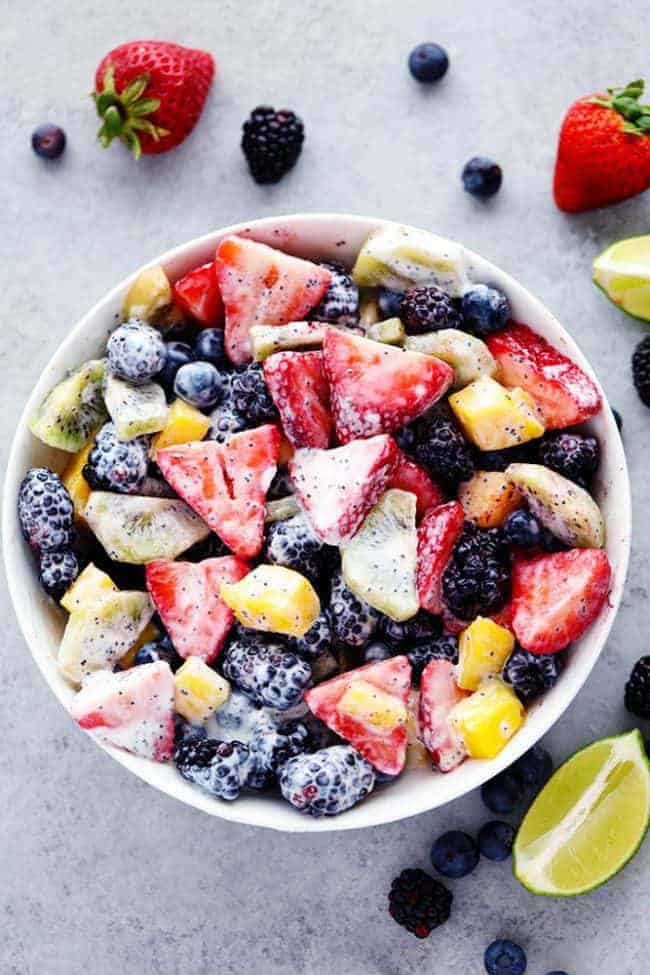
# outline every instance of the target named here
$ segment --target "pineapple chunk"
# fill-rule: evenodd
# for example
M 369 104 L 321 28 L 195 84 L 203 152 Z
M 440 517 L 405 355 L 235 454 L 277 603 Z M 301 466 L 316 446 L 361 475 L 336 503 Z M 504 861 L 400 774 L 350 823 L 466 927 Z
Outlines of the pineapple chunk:
M 230 693 L 230 684 L 199 657 L 189 657 L 174 675 L 175 691 L 175 708 L 178 713 L 192 724 L 202 724 L 227 701 Z
M 166 274 L 162 267 L 158 265 L 144 270 L 139 274 L 127 292 L 122 307 L 122 315 L 125 322 L 134 317 L 150 324 L 156 315 L 172 303 L 172 289 Z
M 371 325 L 367 331 L 367 337 L 373 340 L 386 344 L 399 346 L 403 344 L 405 339 L 405 332 L 403 324 L 399 318 L 395 317 Z
M 122 669 L 130 669 L 134 664 L 136 655 L 139 649 L 147 643 L 154 642 L 161 637 L 160 629 L 152 623 L 149 622 L 136 641 L 119 660 L 120 665 Z
M 202 440 L 206 434 L 211 424 L 210 418 L 194 407 L 180 399 L 176 399 L 170 406 L 165 427 L 154 437 L 151 449 L 151 455 L 154 460 L 157 450 L 166 447 L 189 442 Z
M 91 489 L 84 477 L 82 472 L 94 443 L 95 434 L 93 432 L 88 442 L 81 450 L 72 456 L 62 476 L 62 480 L 73 501 L 75 518 L 79 521 L 85 523 L 84 514 L 85 507 L 89 497 Z
M 475 691 L 486 677 L 493 676 L 501 672 L 503 665 L 514 649 L 514 636 L 510 631 L 491 620 L 479 616 L 461 633 L 459 641 L 459 662 L 457 676 L 458 686 L 464 690 Z
M 504 473 L 478 470 L 470 480 L 463 483 L 459 489 L 458 498 L 463 508 L 466 519 L 472 521 L 481 528 L 494 528 L 503 525 L 509 514 L 523 505 L 523 497 Z
M 379 729 L 390 731 L 407 723 L 408 717 L 405 705 L 399 698 L 387 693 L 369 682 L 362 679 L 352 681 L 340 700 L 338 706 L 339 711 L 346 714 L 355 719 Z
M 545 430 L 534 401 L 530 394 L 519 388 L 507 389 L 489 376 L 485 376 L 449 397 L 449 402 L 467 437 L 481 450 L 499 450 L 520 444 L 541 436 Z
M 89 603 L 94 602 L 110 592 L 117 592 L 118 588 L 107 574 L 96 567 L 93 563 L 89 563 L 60 600 L 61 606 L 70 613 L 86 607 Z
M 481 759 L 494 758 L 505 746 L 510 739 L 522 725 L 524 718 L 524 708 L 512 689 L 500 680 L 495 678 L 486 680 L 475 693 L 456 704 L 450 715 L 450 722 L 463 741 L 470 757 Z
M 320 601 L 310 582 L 296 571 L 276 565 L 260 565 L 239 582 L 221 584 L 220 597 L 232 609 L 240 623 L 249 628 L 302 637 L 313 625 L 320 613 Z

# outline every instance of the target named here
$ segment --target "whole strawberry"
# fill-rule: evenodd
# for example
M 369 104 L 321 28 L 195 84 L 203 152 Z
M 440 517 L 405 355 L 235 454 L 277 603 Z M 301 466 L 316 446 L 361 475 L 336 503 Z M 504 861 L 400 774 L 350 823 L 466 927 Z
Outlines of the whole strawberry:
M 133 41 L 115 48 L 105 56 L 97 68 L 93 96 L 98 114 L 104 121 L 97 135 L 103 147 L 107 147 L 118 137 L 137 159 L 141 154 L 161 153 L 176 147 L 189 135 L 199 118 L 215 72 L 214 60 L 209 53 L 162 41 Z
M 639 193 L 650 187 L 650 105 L 642 105 L 639 101 L 644 89 L 644 81 L 635 81 L 621 89 L 608 89 L 608 94 L 585 97 L 572 105 L 565 116 L 560 134 L 554 176 L 554 195 L 557 206 L 566 212 L 579 212 L 615 203 Z

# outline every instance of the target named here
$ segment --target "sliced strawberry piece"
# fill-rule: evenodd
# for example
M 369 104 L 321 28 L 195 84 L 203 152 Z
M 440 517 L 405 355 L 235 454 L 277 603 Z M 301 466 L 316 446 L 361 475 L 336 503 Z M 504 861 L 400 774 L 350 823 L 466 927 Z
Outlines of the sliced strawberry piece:
M 520 386 L 533 397 L 542 414 L 547 429 L 557 429 L 577 424 L 598 413 L 602 405 L 600 395 L 593 381 L 572 361 L 525 325 L 514 323 L 506 329 L 489 336 L 486 340 L 492 354 L 499 364 L 501 382 L 508 387 Z
M 214 261 L 192 270 L 174 284 L 173 289 L 173 301 L 203 327 L 212 327 L 222 325 L 224 316 L 224 308 L 217 280 Z
M 156 460 L 164 477 L 173 488 L 237 555 L 244 559 L 257 556 L 263 544 L 266 494 L 277 468 L 281 434 L 274 425 L 269 424 L 231 436 L 226 444 L 220 445 L 213 441 L 188 443 L 157 450 Z
M 568 551 L 539 556 L 531 559 L 521 558 L 515 560 L 512 577 L 512 624 L 514 632 L 521 646 L 532 653 L 545 654 L 557 652 L 582 635 L 598 615 L 608 596 L 611 579 L 611 566 L 606 553 L 600 549 L 573 549 Z
M 332 420 L 329 408 L 329 387 L 323 368 L 322 353 L 318 351 L 303 352 L 283 351 L 270 356 L 264 361 L 263 370 L 266 384 L 280 415 L 284 432 L 294 447 L 328 448 L 330 442 L 332 427 Z
M 513 608 L 511 602 L 507 602 L 497 613 L 492 614 L 490 618 L 499 625 L 513 632 L 512 617 Z
M 251 327 L 255 325 L 281 325 L 304 319 L 312 308 L 317 305 L 328 289 L 332 276 L 329 270 L 310 262 L 287 255 L 264 244 L 231 235 L 221 242 L 216 253 L 216 274 L 226 313 L 225 338 L 227 354 L 235 364 L 244 364 L 252 360 Z
M 359 440 L 332 450 L 302 449 L 297 451 L 289 464 L 289 472 L 297 495 L 306 513 L 315 534 L 326 544 L 338 545 L 350 539 L 356 532 L 370 509 L 389 485 L 397 457 L 398 448 L 390 436 L 378 436 L 367 440 Z
M 396 775 L 401 772 L 405 764 L 408 735 L 407 728 L 409 694 L 411 687 L 411 666 L 406 656 L 400 655 L 381 662 L 368 664 L 327 681 L 306 692 L 305 700 L 311 711 L 334 731 L 346 740 L 378 770 L 387 774 Z M 343 699 L 350 687 L 355 684 L 367 691 L 369 684 L 380 692 L 377 696 L 377 712 L 351 714 L 342 708 Z M 386 707 L 387 700 L 391 706 L 391 718 Z
M 454 372 L 450 366 L 432 356 L 406 351 L 332 328 L 326 333 L 323 348 L 325 370 L 330 384 L 332 409 L 337 437 L 341 443 L 382 433 L 389 433 L 409 423 L 439 400 L 452 383 Z
M 454 732 L 449 720 L 452 709 L 468 694 L 456 685 L 454 664 L 446 660 L 436 659 L 427 664 L 421 677 L 419 720 L 420 738 L 431 755 L 434 762 L 441 772 L 448 772 L 460 765 L 468 755 L 460 737 Z
M 418 527 L 418 556 L 417 589 L 421 607 L 433 614 L 442 614 L 444 609 L 441 592 L 443 574 L 451 555 L 453 548 L 463 529 L 464 513 L 462 506 L 459 502 L 453 501 L 429 510 Z
M 219 597 L 220 587 L 223 582 L 237 582 L 249 572 L 247 564 L 233 555 L 195 563 L 161 560 L 149 563 L 146 567 L 146 585 L 175 648 L 181 657 L 198 656 L 209 664 L 217 657 L 223 646 L 235 615 Z
M 403 490 L 415 494 L 417 501 L 417 519 L 421 519 L 428 510 L 443 503 L 444 499 L 444 494 L 442 490 L 421 467 L 407 457 L 403 452 L 399 451 L 397 463 L 390 482 L 389 487 Z
M 81 728 L 89 731 L 101 741 L 121 748 L 140 756 L 162 762 L 170 759 L 174 745 L 174 678 L 167 662 L 159 661 L 116 673 L 103 671 L 89 677 L 73 700 L 70 709 L 71 715 Z

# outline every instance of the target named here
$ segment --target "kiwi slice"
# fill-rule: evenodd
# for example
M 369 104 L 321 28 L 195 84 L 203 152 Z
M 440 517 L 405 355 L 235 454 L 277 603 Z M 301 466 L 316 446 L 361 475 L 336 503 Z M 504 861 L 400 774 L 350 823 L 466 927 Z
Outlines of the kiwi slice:
M 485 376 L 495 378 L 498 371 L 498 365 L 485 343 L 480 339 L 463 331 L 455 329 L 442 329 L 442 330 L 406 337 L 405 349 L 437 357 L 453 367 L 455 374 L 454 389 L 460 389 Z
M 142 435 L 155 433 L 163 429 L 167 423 L 169 410 L 164 391 L 161 386 L 153 382 L 137 386 L 119 379 L 112 374 L 108 374 L 105 381 L 104 392 L 105 403 L 120 440 L 128 441 Z
M 416 589 L 417 542 L 416 520 L 416 498 L 413 493 L 392 488 L 383 494 L 366 518 L 361 528 L 342 552 L 342 570 L 345 583 L 357 597 L 396 621 L 404 621 L 417 614 L 419 607 Z
M 184 502 L 179 499 L 114 494 L 109 492 L 91 492 L 84 514 L 88 524 L 112 560 L 133 564 L 145 564 L 156 559 L 174 559 L 184 551 L 210 534 L 210 529 Z
M 313 349 L 321 347 L 328 326 L 327 323 L 299 321 L 277 326 L 257 325 L 252 327 L 250 331 L 253 347 L 253 354 L 255 361 L 262 361 L 275 352 L 287 350 L 298 350 Z
M 605 523 L 599 507 L 587 491 L 570 480 L 542 465 L 514 463 L 508 466 L 505 472 L 506 477 L 523 495 L 531 511 L 552 534 L 571 547 L 588 548 L 602 548 L 605 541 Z
M 43 401 L 29 423 L 29 429 L 37 438 L 52 447 L 75 453 L 83 448 L 96 427 L 107 418 L 102 389 L 106 368 L 106 359 L 99 359 L 86 362 L 54 387 Z

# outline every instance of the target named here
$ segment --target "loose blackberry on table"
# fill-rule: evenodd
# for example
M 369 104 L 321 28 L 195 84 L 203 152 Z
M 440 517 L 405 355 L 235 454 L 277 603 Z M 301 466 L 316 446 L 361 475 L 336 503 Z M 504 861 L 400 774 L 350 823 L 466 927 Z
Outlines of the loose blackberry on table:
M 635 663 L 629 678 L 625 686 L 625 707 L 631 713 L 643 719 L 650 719 L 650 656 L 643 656 Z
M 647 336 L 638 343 L 632 357 L 632 372 L 634 385 L 641 401 L 650 408 L 650 336 Z
M 419 868 L 404 869 L 399 876 L 393 880 L 389 894 L 389 913 L 394 920 L 417 937 L 422 939 L 428 937 L 431 932 L 449 919 L 453 898 L 452 893 L 441 883 Z
M 304 139 L 304 126 L 302 120 L 292 111 L 288 109 L 276 110 L 269 106 L 257 106 L 243 125 L 243 135 L 241 145 L 252 175 L 256 182 L 263 184 L 278 182 L 296 163 L 301 152 Z

